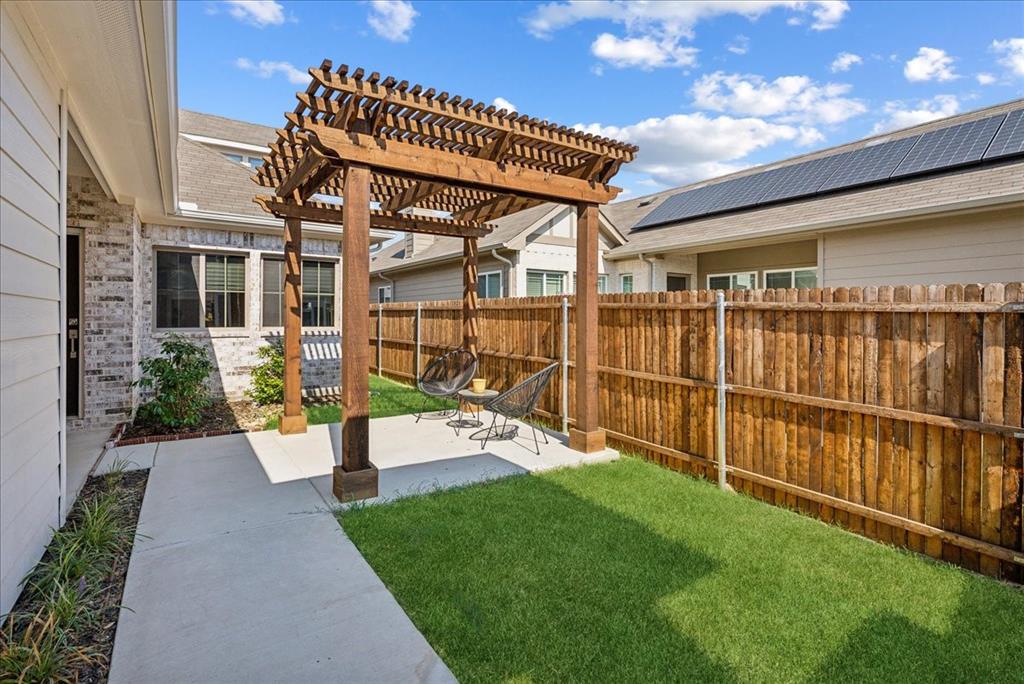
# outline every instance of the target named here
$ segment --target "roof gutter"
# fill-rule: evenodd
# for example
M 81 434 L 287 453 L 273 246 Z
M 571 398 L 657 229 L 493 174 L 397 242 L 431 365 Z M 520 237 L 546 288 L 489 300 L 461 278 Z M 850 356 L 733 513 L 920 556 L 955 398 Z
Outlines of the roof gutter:
M 283 220 L 269 215 L 265 216 L 244 215 L 179 207 L 177 211 L 171 216 L 205 223 L 218 224 L 221 228 L 238 229 L 251 231 L 254 227 L 264 229 L 266 233 L 279 234 L 283 228 Z M 328 239 L 340 239 L 343 234 L 343 228 L 337 225 L 312 222 L 303 222 L 304 231 L 313 231 L 324 236 Z M 394 232 L 377 229 L 371 229 L 370 236 L 372 242 L 382 242 L 394 237 Z
M 176 8 L 174 3 L 151 3 L 136 0 L 136 10 L 143 62 L 143 69 L 149 107 L 150 121 L 164 210 L 168 214 L 173 214 L 178 206 L 178 179 L 177 156 L 178 125 L 176 32 Z

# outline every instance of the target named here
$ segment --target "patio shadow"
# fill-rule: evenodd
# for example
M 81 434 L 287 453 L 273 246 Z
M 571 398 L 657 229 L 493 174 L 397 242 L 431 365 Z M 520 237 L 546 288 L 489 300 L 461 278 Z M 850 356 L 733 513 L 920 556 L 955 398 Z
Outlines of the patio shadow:
M 710 658 L 694 640 L 680 633 L 664 618 L 658 601 L 716 570 L 716 562 L 688 545 L 664 538 L 632 519 L 573 495 L 563 488 L 535 477 L 510 481 L 341 513 L 342 526 L 460 681 L 566 681 L 583 672 L 601 672 L 603 681 L 735 681 L 729 667 Z M 557 510 L 556 517 L 542 514 Z

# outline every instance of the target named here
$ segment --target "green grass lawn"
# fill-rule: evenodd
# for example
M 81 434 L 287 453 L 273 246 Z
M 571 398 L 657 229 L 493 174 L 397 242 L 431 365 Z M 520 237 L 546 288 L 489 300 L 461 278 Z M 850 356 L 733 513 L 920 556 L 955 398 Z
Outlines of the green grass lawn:
M 369 380 L 371 394 L 370 401 L 370 418 L 378 418 L 409 414 L 419 412 L 423 405 L 424 395 L 415 388 L 374 375 L 370 375 Z M 336 423 L 340 421 L 340 409 L 338 404 L 310 404 L 303 408 L 308 424 Z M 454 402 L 447 402 L 434 398 L 429 398 L 426 411 L 434 411 L 455 406 Z M 266 429 L 277 429 L 279 418 L 275 416 L 266 423 Z
M 866 540 L 813 520 L 629 457 L 615 463 L 520 477 L 368 507 L 357 507 L 339 515 L 343 527 L 453 672 L 464 682 L 647 681 L 1021 681 L 1024 676 L 1024 590 Z

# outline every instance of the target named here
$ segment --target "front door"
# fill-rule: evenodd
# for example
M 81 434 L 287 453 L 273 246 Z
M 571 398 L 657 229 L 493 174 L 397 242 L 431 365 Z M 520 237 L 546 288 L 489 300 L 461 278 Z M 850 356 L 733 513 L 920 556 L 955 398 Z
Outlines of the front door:
M 81 318 L 80 304 L 81 300 L 80 234 L 68 234 L 66 256 L 66 322 L 65 329 L 66 341 L 66 416 L 80 416 L 80 381 L 81 359 L 80 340 Z

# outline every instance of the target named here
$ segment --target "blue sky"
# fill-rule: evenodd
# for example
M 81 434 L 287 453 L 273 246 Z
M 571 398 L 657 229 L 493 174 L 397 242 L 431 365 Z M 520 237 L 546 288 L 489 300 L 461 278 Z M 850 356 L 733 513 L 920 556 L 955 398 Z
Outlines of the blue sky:
M 290 2 L 286 0 L 201 0 L 179 3 L 179 86 L 181 107 L 279 127 L 302 87 L 306 69 L 326 58 L 481 101 L 509 103 L 524 113 L 633 142 L 642 148 L 637 160 L 614 181 L 632 197 L 874 134 L 1024 96 L 1024 3 L 1018 2 L 668 2 Z

